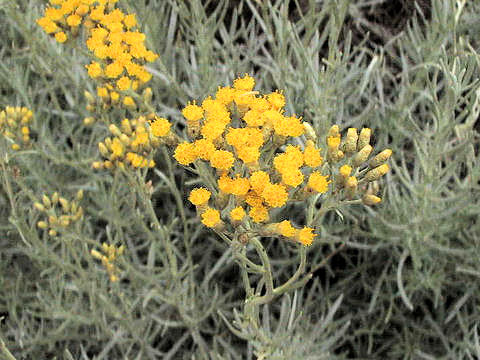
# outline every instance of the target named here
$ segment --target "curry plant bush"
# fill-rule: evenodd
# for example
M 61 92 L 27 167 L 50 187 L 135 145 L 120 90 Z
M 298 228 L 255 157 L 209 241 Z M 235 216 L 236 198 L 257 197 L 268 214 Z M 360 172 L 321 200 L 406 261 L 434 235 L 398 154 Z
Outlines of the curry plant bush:
M 316 1 L 262 0 L 189 1 L 179 0 L 29 0 L 0 2 L 0 94 L 0 165 L 1 169 L 0 266 L 0 359 L 480 359 L 480 260 L 478 127 L 480 108 L 479 3 L 462 0 L 432 0 L 428 6 L 412 5 L 411 16 L 402 29 L 392 32 L 371 16 L 387 2 L 335 0 Z

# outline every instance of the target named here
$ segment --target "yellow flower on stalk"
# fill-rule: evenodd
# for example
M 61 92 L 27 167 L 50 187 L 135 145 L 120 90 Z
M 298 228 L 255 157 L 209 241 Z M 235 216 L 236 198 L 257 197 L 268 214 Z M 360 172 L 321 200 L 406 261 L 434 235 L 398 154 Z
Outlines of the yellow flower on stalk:
M 197 188 L 195 189 L 194 189 L 190 192 L 189 201 L 193 204 L 197 206 L 203 205 L 207 203 L 211 196 L 211 192 L 204 188 Z
M 169 134 L 171 128 L 171 124 L 167 119 L 155 116 L 155 119 L 150 123 L 150 127 L 153 135 L 157 137 L 163 137 Z
M 301 243 L 306 246 L 310 246 L 313 242 L 313 238 L 314 239 L 316 235 L 313 231 L 314 229 L 307 227 L 302 228 L 304 229 L 297 230 L 295 235 L 295 239 Z
M 236 207 L 230 211 L 230 216 L 233 221 L 240 221 L 246 216 L 246 212 L 245 211 L 242 207 Z
M 249 215 L 255 223 L 259 223 L 267 221 L 269 218 L 268 209 L 264 206 L 252 206 L 248 214 L 250 214 Z
M 288 197 L 288 193 L 283 185 L 279 184 L 267 184 L 264 188 L 261 194 L 262 197 L 269 206 L 274 207 L 280 207 L 284 205 L 287 201 Z
M 255 85 L 255 80 L 247 74 L 245 74 L 243 78 L 237 78 L 233 83 L 234 89 L 239 90 L 248 91 L 252 91 Z
M 328 191 L 328 184 L 331 182 L 328 180 L 328 176 L 324 176 L 319 173 L 318 171 L 314 171 L 309 177 L 308 183 L 308 187 L 319 193 L 324 193 Z
M 202 223 L 206 226 L 210 228 L 213 228 L 217 226 L 221 223 L 220 214 L 221 213 L 217 210 L 212 208 L 207 208 L 201 215 L 202 219 Z
M 180 164 L 184 165 L 188 165 L 194 162 L 197 158 L 197 154 L 195 149 L 195 145 L 192 143 L 185 142 L 178 145 L 174 153 L 174 157 Z
M 232 153 L 228 151 L 224 150 L 215 150 L 211 156 L 210 160 L 211 166 L 217 169 L 222 170 L 229 170 L 233 165 L 235 159 Z
M 193 103 L 186 106 L 182 111 L 182 113 L 186 120 L 190 122 L 195 122 L 201 120 L 203 117 L 204 110 L 199 106 L 194 103 L 196 102 L 193 102 Z
M 286 220 L 276 224 L 276 231 L 281 235 L 287 237 L 291 237 L 295 236 L 297 230 L 292 226 L 290 221 Z

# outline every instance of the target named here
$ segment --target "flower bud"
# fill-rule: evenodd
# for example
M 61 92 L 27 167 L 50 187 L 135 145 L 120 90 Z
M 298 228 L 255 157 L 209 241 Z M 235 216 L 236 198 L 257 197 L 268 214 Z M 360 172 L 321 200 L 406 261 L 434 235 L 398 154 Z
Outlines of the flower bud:
M 81 201 L 83 198 L 84 193 L 83 189 L 81 189 L 77 191 L 76 198 L 77 201 Z
M 56 231 L 52 229 L 50 230 L 49 231 L 49 235 L 53 237 L 57 235 L 57 231 Z
M 42 203 L 36 202 L 35 201 L 34 206 L 37 210 L 44 212 L 42 211 L 45 211 L 45 209 L 44 205 L 40 204 Z
M 373 147 L 370 145 L 366 145 L 356 154 L 355 155 L 352 161 L 352 165 L 355 167 L 357 167 L 359 166 L 367 160 L 373 150 Z
M 357 129 L 355 128 L 350 128 L 347 130 L 347 134 L 345 139 L 344 148 L 344 152 L 347 154 L 351 154 L 355 152 L 357 148 L 357 144 L 358 138 Z
M 42 201 L 44 205 L 47 209 L 51 207 L 51 202 L 48 196 L 44 194 L 42 197 Z
M 148 88 L 145 88 L 142 94 L 144 100 L 148 103 L 151 101 L 153 93 L 152 94 L 152 89 L 150 87 L 146 87 Z
M 313 140 L 314 142 L 317 138 L 316 132 L 310 124 L 306 122 L 303 122 L 303 124 L 305 131 L 305 135 L 308 140 Z
M 327 142 L 329 137 L 340 137 L 339 125 L 333 125 L 329 130 L 327 137 Z
M 44 229 L 48 228 L 48 224 L 44 221 L 41 221 L 37 222 L 37 227 L 43 229 Z
M 371 129 L 369 128 L 362 128 L 362 129 L 360 132 L 357 145 L 357 150 L 359 151 L 365 147 L 365 146 L 370 144 L 371 133 Z
M 369 164 L 370 168 L 374 168 L 384 163 L 389 159 L 392 154 L 392 150 L 390 149 L 385 149 L 374 157 L 370 162 Z
M 336 178 L 336 183 L 338 187 L 343 187 L 345 183 L 345 182 L 350 175 L 352 171 L 352 167 L 348 165 L 344 165 L 340 167 L 339 172 L 339 173 Z
M 104 157 L 108 157 L 109 156 L 109 152 L 107 148 L 104 143 L 100 142 L 99 141 L 98 146 L 100 152 Z
M 85 98 L 86 98 L 88 103 L 94 103 L 95 101 L 95 99 L 91 93 L 87 91 L 85 91 L 84 94 Z
M 349 176 L 345 183 L 345 188 L 347 193 L 347 197 L 350 198 L 352 198 L 355 194 L 357 189 L 358 183 L 358 181 L 356 177 L 354 176 Z
M 118 137 L 119 137 L 123 134 L 122 133 L 118 127 L 114 124 L 110 124 L 109 129 L 112 134 Z
M 59 199 L 59 195 L 58 192 L 54 192 L 51 198 L 52 203 L 54 204 L 58 203 Z
M 378 179 L 384 175 L 389 171 L 389 167 L 388 164 L 383 164 L 373 169 L 368 172 L 367 173 L 363 179 L 363 180 L 368 182 L 373 181 Z
M 366 194 L 362 199 L 363 204 L 370 206 L 375 205 L 381 202 L 381 198 L 371 194 Z
M 68 201 L 68 200 L 64 199 L 66 198 L 60 197 L 59 200 L 60 203 L 64 212 L 67 213 L 69 210 L 70 205 Z

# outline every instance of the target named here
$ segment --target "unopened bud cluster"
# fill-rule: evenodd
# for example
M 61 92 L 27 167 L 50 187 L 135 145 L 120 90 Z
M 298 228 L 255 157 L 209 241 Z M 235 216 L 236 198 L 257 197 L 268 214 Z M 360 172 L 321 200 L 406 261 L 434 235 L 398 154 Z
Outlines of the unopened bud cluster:
M 39 211 L 45 216 L 44 220 L 38 221 L 37 224 L 38 228 L 46 230 L 51 237 L 57 236 L 59 232 L 64 231 L 83 218 L 83 209 L 79 204 L 79 203 L 83 197 L 83 190 L 79 190 L 74 199 L 68 200 L 60 195 L 56 192 L 50 197 L 44 194 L 41 200 L 34 203 L 34 208 Z
M 108 137 L 102 142 L 98 144 L 99 150 L 105 160 L 92 163 L 93 168 L 98 169 L 107 168 L 105 169 L 120 168 L 124 169 L 128 166 L 135 168 L 155 167 L 155 163 L 152 158 L 155 150 L 161 145 L 166 143 L 171 144 L 175 142 L 176 138 L 171 131 L 171 125 L 169 121 L 154 114 L 146 116 L 141 116 L 136 119 L 130 120 L 126 118 L 122 120 L 120 127 L 113 124 L 108 127 L 113 137 Z
M 124 250 L 124 246 L 122 245 L 118 248 L 113 245 L 105 243 L 102 243 L 101 252 L 94 249 L 90 252 L 93 257 L 101 261 L 107 272 L 109 276 L 111 282 L 117 282 L 119 279 L 119 270 L 116 264 L 117 259 L 123 254 Z
M 28 125 L 31 123 L 33 115 L 31 110 L 30 110 L 25 107 L 14 107 L 8 106 L 0 112 L 0 131 L 10 144 L 10 147 L 14 150 L 18 150 L 28 148 L 30 145 L 30 130 Z
M 373 157 L 373 148 L 370 143 L 371 133 L 371 129 L 363 127 L 359 133 L 356 128 L 349 128 L 342 141 L 338 125 L 334 125 L 330 129 L 326 139 L 327 147 L 327 161 L 336 173 L 334 177 L 335 183 L 335 188 L 337 192 L 343 192 L 345 198 L 352 200 L 357 198 L 362 200 L 365 205 L 374 205 L 381 202 L 381 198 L 377 196 L 378 189 L 378 185 L 373 183 L 384 175 L 390 170 L 387 162 L 393 152 L 389 149 L 385 149 Z

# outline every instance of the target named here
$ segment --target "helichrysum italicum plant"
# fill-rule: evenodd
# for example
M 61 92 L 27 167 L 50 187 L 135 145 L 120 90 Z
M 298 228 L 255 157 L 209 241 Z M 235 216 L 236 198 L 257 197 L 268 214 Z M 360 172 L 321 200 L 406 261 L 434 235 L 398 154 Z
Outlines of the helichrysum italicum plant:
M 469 23 L 460 14 L 464 6 L 479 7 L 463 0 L 435 0 L 425 13 L 425 25 L 412 24 L 386 45 L 358 44 L 358 27 L 369 27 L 365 12 L 386 5 L 368 1 L 242 1 L 206 2 L 200 1 L 112 1 L 50 1 L 36 26 L 39 4 L 33 1 L 0 3 L 1 27 L 5 36 L 0 57 L 1 92 L 6 104 L 23 104 L 35 111 L 35 127 L 28 125 L 39 141 L 24 143 L 21 126 L 6 137 L 0 164 L 2 169 L 0 279 L 0 318 L 6 317 L 1 330 L 11 351 L 27 358 L 64 357 L 241 359 L 432 358 L 458 359 L 478 357 L 477 266 L 478 165 L 476 120 L 478 115 L 478 57 L 476 40 L 463 37 L 475 33 L 478 11 L 469 9 Z M 81 221 L 73 221 L 71 193 L 86 189 Z M 216 87 L 247 71 L 256 77 L 242 76 L 215 92 Z M 141 27 L 162 59 L 146 49 L 147 37 Z M 390 33 L 374 27 L 375 38 Z M 45 29 L 51 39 L 37 35 Z M 343 30 L 353 23 L 353 34 Z M 42 192 L 52 204 L 44 204 Z
M 386 163 L 392 152 L 388 149 L 369 160 L 373 150 L 370 141 L 371 129 L 363 128 L 358 135 L 356 128 L 350 128 L 342 143 L 338 125 L 333 126 L 325 138 L 327 150 L 325 155 L 321 150 L 323 138 L 317 135 L 311 126 L 295 115 L 288 116 L 284 113 L 285 99 L 281 91 L 277 91 L 263 95 L 254 90 L 255 80 L 247 75 L 234 80 L 233 86 L 219 87 L 214 98 L 208 96 L 199 106 L 194 102 L 186 106 L 182 111 L 187 123 L 187 131 L 192 141 L 180 143 L 175 149 L 174 158 L 184 166 L 192 165 L 208 187 L 192 189 L 189 198 L 190 202 L 195 205 L 204 225 L 233 238 L 245 241 L 254 236 L 279 236 L 304 245 L 311 245 L 316 234 L 311 226 L 319 226 L 318 218 L 310 219 L 308 224 L 302 228 L 295 227 L 289 218 L 275 222 L 270 213 L 275 209 L 283 208 L 291 203 L 305 202 L 312 197 L 311 206 L 323 195 L 323 202 L 328 202 L 330 207 L 335 207 L 334 201 L 361 201 L 368 206 L 378 203 L 382 200 L 369 189 L 369 184 L 387 173 L 389 168 Z

